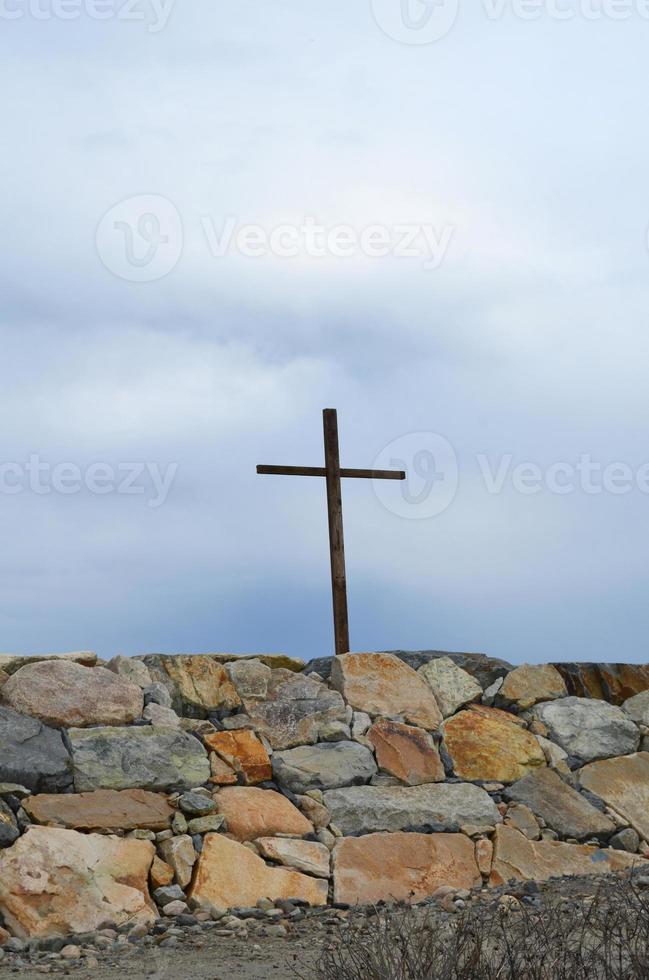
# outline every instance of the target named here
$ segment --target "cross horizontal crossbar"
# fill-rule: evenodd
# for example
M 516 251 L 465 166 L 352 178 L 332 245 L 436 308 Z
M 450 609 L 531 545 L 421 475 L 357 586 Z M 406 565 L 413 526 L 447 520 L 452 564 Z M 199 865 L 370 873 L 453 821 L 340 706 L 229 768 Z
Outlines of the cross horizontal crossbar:
M 285 475 L 289 476 L 326 477 L 328 471 L 323 467 L 300 467 L 257 465 L 257 474 L 264 475 Z M 378 479 L 383 480 L 398 480 L 402 481 L 406 479 L 405 471 L 350 469 L 340 468 L 340 478 Z

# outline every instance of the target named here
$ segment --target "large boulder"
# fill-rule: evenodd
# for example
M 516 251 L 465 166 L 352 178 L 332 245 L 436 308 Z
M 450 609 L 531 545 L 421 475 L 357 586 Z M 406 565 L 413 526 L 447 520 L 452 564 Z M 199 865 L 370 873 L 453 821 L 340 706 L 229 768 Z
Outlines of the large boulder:
M 224 666 L 212 655 L 162 655 L 154 654 L 139 658 L 147 667 L 154 682 L 163 683 L 171 697 L 171 705 L 178 715 L 200 719 L 206 718 L 208 714 L 221 712 L 228 713 L 240 706 L 241 700 Z
M 129 925 L 152 925 L 157 915 L 148 893 L 148 874 L 155 852 L 151 842 L 93 834 L 84 834 L 61 828 L 32 827 L 9 848 L 0 852 L 0 910 L 9 929 L 20 938 L 60 936 L 94 931 L 110 923 L 118 927 Z
M 198 902 L 208 902 L 219 908 L 244 907 L 254 907 L 261 898 L 270 900 L 298 898 L 314 906 L 326 905 L 328 890 L 327 881 L 283 868 L 271 868 L 258 856 L 246 847 L 219 834 L 208 834 L 204 840 L 204 846 L 199 858 L 190 897 Z
M 336 842 L 333 854 L 334 888 L 334 901 L 349 904 L 376 904 L 380 902 L 419 902 L 430 896 L 440 885 L 470 889 L 483 882 L 476 862 L 474 845 L 468 837 L 462 834 L 378 833 L 359 838 L 347 838 Z
M 534 735 L 509 720 L 503 720 L 502 713 L 498 715 L 466 710 L 448 719 L 443 726 L 444 744 L 452 760 L 455 773 L 462 779 L 481 781 L 515 782 L 534 769 L 546 765 L 545 756 Z
M 313 833 L 314 828 L 310 821 L 284 796 L 272 790 L 264 790 L 253 787 L 233 787 L 223 787 L 214 797 L 218 812 L 224 816 L 228 833 L 240 842 L 248 841 L 267 836 L 283 835 L 300 837 Z
M 64 661 L 76 663 L 88 667 L 94 667 L 97 663 L 98 658 L 95 652 L 85 651 L 60 654 L 26 655 L 0 654 L 0 670 L 3 670 L 7 675 L 11 675 L 23 666 L 45 661 Z
M 621 705 L 632 696 L 649 689 L 649 665 L 609 663 L 555 663 L 554 665 L 565 681 L 569 695 L 600 699 L 616 705 Z
M 649 842 L 649 753 L 641 752 L 631 756 L 598 761 L 584 767 L 579 773 L 579 781 L 582 786 L 600 798 L 613 810 L 627 821 L 645 840 Z
M 114 673 L 101 667 L 89 668 L 67 660 L 51 660 L 25 665 L 15 672 L 5 684 L 2 691 L 3 700 L 15 710 L 59 727 L 84 727 L 92 725 L 127 725 L 141 717 L 143 708 L 143 691 Z
M 480 699 L 483 693 L 482 686 L 473 676 L 461 668 L 449 657 L 440 657 L 429 661 L 420 668 L 418 672 L 431 688 L 444 719 L 450 716 L 460 708 L 469 703 Z
M 384 717 L 400 720 L 430 730 L 436 730 L 443 719 L 432 691 L 424 679 L 395 656 L 377 653 L 361 653 L 338 656 L 332 666 L 331 677 L 332 687 L 343 695 L 346 701 L 356 710 L 365 712 L 373 717 Z
M 568 693 L 564 680 L 555 667 L 549 664 L 533 665 L 526 664 L 516 668 L 506 675 L 497 695 L 498 703 L 514 704 L 521 710 L 528 709 L 537 703 L 566 697 Z
M 623 851 L 599 848 L 591 845 L 573 844 L 547 840 L 531 841 L 518 831 L 508 826 L 498 826 L 494 838 L 494 853 L 490 884 L 497 887 L 512 879 L 538 881 L 544 881 L 554 877 L 577 875 L 601 875 L 625 870 L 634 866 L 649 867 L 649 862 Z
M 409 785 L 445 781 L 445 771 L 437 749 L 430 734 L 423 729 L 388 720 L 382 719 L 376 722 L 367 733 L 367 737 L 374 747 L 379 768 L 384 773 L 392 776 Z
M 545 725 L 550 739 L 560 745 L 566 752 L 587 762 L 599 759 L 630 754 L 637 750 L 640 740 L 640 733 L 636 725 L 621 708 L 602 701 L 583 698 L 570 697 L 537 705 L 532 710 L 533 716 Z
M 436 783 L 417 786 L 363 786 L 331 790 L 324 792 L 324 802 L 331 815 L 332 822 L 347 836 L 384 831 L 457 831 L 464 825 L 491 827 L 501 822 L 502 818 L 495 804 L 486 791 L 471 784 Z
M 537 818 L 542 818 L 548 826 L 562 836 L 579 840 L 595 837 L 606 837 L 611 835 L 616 829 L 612 821 L 602 812 L 592 805 L 578 792 L 570 786 L 552 769 L 544 768 L 530 774 L 506 789 L 503 796 L 508 800 L 527 805 Z
M 267 738 L 273 749 L 278 750 L 288 749 L 303 744 L 314 744 L 319 740 L 321 731 L 334 722 L 346 722 L 346 708 L 340 693 L 328 689 L 319 678 L 306 676 L 284 669 L 272 670 L 272 677 L 267 686 L 266 700 L 260 701 L 257 696 L 246 698 L 244 704 L 252 726 Z
M 0 781 L 20 784 L 35 792 L 44 791 L 60 792 L 68 788 L 72 782 L 71 761 L 60 732 L 44 725 L 38 720 L 18 713 L 8 707 L 0 705 Z
M 352 741 L 341 741 L 302 746 L 274 753 L 272 758 L 273 774 L 278 784 L 296 794 L 303 794 L 309 790 L 318 789 L 322 790 L 367 783 L 378 771 L 373 754 L 367 747 Z
M 46 794 L 30 796 L 22 805 L 35 823 L 81 830 L 131 831 L 137 829 L 160 831 L 169 828 L 175 812 L 164 795 L 139 789 L 121 791 L 107 790 L 76 794 Z
M 251 730 L 243 730 L 217 732 L 205 735 L 204 740 L 205 744 L 213 751 L 235 772 L 241 775 L 245 784 L 251 785 L 272 779 L 272 769 L 270 757 L 260 739 Z
M 205 783 L 210 779 L 210 767 L 206 752 L 201 743 L 192 735 L 174 728 L 145 726 L 126 729 L 109 727 L 90 729 L 71 729 L 68 734 L 72 752 L 74 783 L 77 792 L 87 792 L 99 789 L 112 789 L 119 790 L 135 788 L 166 792 L 187 790 Z

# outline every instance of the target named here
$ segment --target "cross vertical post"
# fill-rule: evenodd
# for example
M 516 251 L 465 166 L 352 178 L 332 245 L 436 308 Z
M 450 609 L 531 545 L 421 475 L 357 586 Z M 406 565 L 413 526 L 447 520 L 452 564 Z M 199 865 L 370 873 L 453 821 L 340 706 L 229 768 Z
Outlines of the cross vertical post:
M 335 645 L 336 656 L 348 653 L 350 648 L 344 547 L 342 503 L 337 416 L 336 409 L 323 409 L 323 422 L 328 516 Z

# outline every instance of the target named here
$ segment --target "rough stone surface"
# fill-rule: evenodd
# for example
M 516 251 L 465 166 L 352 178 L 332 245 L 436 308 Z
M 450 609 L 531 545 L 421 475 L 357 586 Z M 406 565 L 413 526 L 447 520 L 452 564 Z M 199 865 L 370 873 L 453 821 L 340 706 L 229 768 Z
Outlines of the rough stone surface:
M 567 753 L 559 746 L 544 737 L 536 734 L 535 736 L 545 756 L 546 760 L 548 766 L 560 772 L 566 773 L 570 771 L 566 761 L 568 757 Z
M 88 667 L 94 667 L 97 663 L 97 655 L 93 652 L 85 651 L 60 654 L 26 655 L 0 654 L 0 668 L 10 676 L 23 666 L 40 662 L 49 661 L 65 661 L 79 664 Z
M 540 766 L 545 766 L 545 757 L 535 737 L 530 733 L 509 722 L 468 710 L 459 713 L 446 721 L 443 730 L 444 744 L 452 760 L 456 774 L 463 779 L 483 781 L 513 782 Z
M 490 874 L 492 865 L 493 855 L 493 845 L 491 840 L 487 838 L 481 838 L 475 842 L 475 856 L 478 867 L 482 875 L 486 877 Z
M 228 832 L 239 841 L 249 841 L 261 837 L 288 834 L 300 837 L 313 832 L 313 826 L 306 818 L 286 797 L 272 790 L 264 790 L 253 787 L 224 787 L 215 796 L 218 812 L 224 815 Z
M 109 922 L 117 926 L 152 924 L 155 918 L 155 909 L 149 897 L 147 880 L 155 849 L 150 842 L 93 834 L 84 834 L 61 828 L 32 827 L 11 847 L 0 852 L 0 911 L 11 931 L 21 938 L 76 934 L 94 931 Z
M 372 752 L 366 747 L 356 742 L 348 741 L 338 741 L 297 747 L 286 751 L 274 752 L 272 759 L 272 765 L 274 778 L 281 788 L 288 788 L 292 793 L 303 794 L 308 790 L 317 789 L 322 790 L 367 783 L 378 771 Z
M 331 683 L 354 709 L 366 712 L 371 715 L 396 719 L 431 730 L 436 730 L 443 719 L 432 691 L 423 678 L 396 657 L 389 654 L 371 653 L 345 654 L 337 657 L 331 672 Z
M 72 751 L 75 790 L 79 793 L 99 789 L 120 789 L 141 788 L 153 791 L 185 790 L 204 784 L 211 777 L 206 751 L 194 736 L 175 729 L 144 726 L 128 729 L 107 727 L 92 729 L 72 729 L 68 732 Z
M 193 867 L 197 857 L 193 844 L 192 839 L 189 835 L 178 835 L 164 841 L 159 845 L 161 857 L 174 871 L 176 882 L 184 889 L 191 881 Z
M 104 790 L 78 794 L 47 794 L 31 796 L 22 805 L 35 823 L 81 830 L 124 830 L 145 829 L 160 831 L 169 828 L 174 812 L 164 795 L 136 789 L 122 791 Z
M 331 814 L 332 822 L 346 835 L 365 834 L 382 831 L 395 831 L 425 829 L 440 831 L 458 831 L 461 825 L 492 826 L 501 822 L 502 818 L 494 802 L 484 790 L 474 785 L 439 783 L 411 787 L 399 786 L 365 786 L 331 790 L 324 793 L 324 802 Z
M 506 826 L 512 827 L 517 830 L 530 840 L 538 840 L 541 835 L 540 825 L 531 809 L 524 804 L 514 803 L 508 808 L 504 822 Z
M 445 777 L 444 768 L 431 736 L 423 729 L 388 720 L 378 720 L 366 734 L 375 749 L 377 763 L 381 771 L 397 778 L 408 785 L 417 785 L 425 783 L 443 781 Z
M 173 881 L 174 877 L 174 871 L 172 867 L 162 860 L 156 855 L 153 860 L 150 872 L 150 879 L 151 887 L 154 889 L 170 885 Z
M 638 724 L 642 724 L 649 727 L 649 690 L 636 695 L 624 702 L 623 709 L 634 722 Z
M 548 826 L 562 836 L 580 840 L 595 837 L 605 837 L 614 832 L 615 826 L 607 816 L 589 803 L 583 796 L 561 779 L 557 773 L 550 769 L 540 769 L 512 785 L 504 791 L 505 798 L 528 806 L 535 815 L 545 821 Z
M 635 864 L 649 867 L 649 863 L 642 861 L 634 855 L 612 849 L 601 849 L 595 846 L 544 840 L 532 842 L 511 827 L 500 826 L 496 828 L 494 840 L 494 856 L 490 884 L 497 886 L 513 879 L 522 880 L 545 881 L 552 877 L 566 875 L 599 875 L 627 869 Z
M 569 694 L 579 697 L 602 699 L 616 705 L 621 705 L 632 696 L 649 689 L 649 665 L 632 664 L 590 663 L 555 663 L 554 665 L 564 679 Z
M 37 718 L 46 723 L 63 727 L 83 727 L 91 725 L 126 725 L 140 717 L 143 709 L 143 696 L 140 688 L 124 680 L 113 672 L 100 667 L 88 668 L 69 661 L 57 660 L 25 665 L 13 674 L 5 684 L 2 691 L 3 700 L 16 711 Z
M 481 876 L 476 862 L 474 844 L 463 834 L 389 834 L 379 833 L 360 838 L 346 838 L 336 843 L 333 854 L 334 886 L 334 901 L 352 904 L 372 904 L 381 901 L 395 901 L 418 902 L 429 896 L 441 885 L 469 889 L 481 883 Z
M 315 906 L 327 904 L 328 882 L 292 870 L 268 867 L 262 859 L 246 847 L 219 834 L 207 835 L 199 860 L 194 883 L 190 893 L 191 898 L 222 908 L 241 907 L 254 907 L 260 899 L 268 898 L 273 901 L 278 899 L 299 898 Z
M 258 660 L 245 660 L 226 663 L 225 669 L 237 692 L 242 702 L 254 700 L 263 700 L 267 697 L 268 688 L 272 675 L 271 668 L 267 666 Z
M 330 853 L 327 847 L 318 842 L 265 837 L 255 841 L 261 854 L 265 858 L 294 869 L 317 877 L 328 878 L 330 871 Z
M 12 844 L 19 836 L 19 832 L 16 820 L 13 812 L 7 804 L 0 797 L 0 848 L 6 847 Z
M 632 756 L 599 761 L 586 766 L 579 773 L 580 784 L 600 798 L 613 810 L 627 820 L 640 836 L 649 842 L 649 753 L 642 752 Z
M 452 653 L 440 651 L 385 651 L 403 662 L 416 671 L 431 660 L 442 658 L 449 658 L 460 667 L 476 678 L 483 688 L 487 688 L 513 668 L 512 664 L 502 660 L 475 653 Z M 317 672 L 324 680 L 329 680 L 335 657 L 325 657 L 312 661 L 308 666 L 307 670 Z
M 180 727 L 180 719 L 172 709 L 161 705 L 151 701 L 144 709 L 143 714 L 143 718 L 151 724 L 160 727 Z
M 221 759 L 225 762 L 237 773 L 241 774 L 246 785 L 251 785 L 272 779 L 272 770 L 271 761 L 267 752 L 259 738 L 252 731 L 245 730 L 218 732 L 205 736 L 204 740 L 207 746 L 218 754 Z
M 225 762 L 214 752 L 210 752 L 209 756 L 210 768 L 210 782 L 216 785 L 236 785 L 238 782 L 238 778 L 233 768 Z
M 430 660 L 420 668 L 418 672 L 428 684 L 432 690 L 443 717 L 447 718 L 465 705 L 480 698 L 483 692 L 482 687 L 474 677 L 455 664 L 448 656 Z
M 125 680 L 142 688 L 143 689 L 151 685 L 152 679 L 146 665 L 140 661 L 132 657 L 119 655 L 112 658 L 107 664 L 107 668 L 117 674 Z
M 239 707 L 241 700 L 224 666 L 210 655 L 149 655 L 142 658 L 154 680 L 164 685 L 171 696 L 171 705 L 178 715 L 197 718 L 205 718 L 210 712 L 229 711 Z
M 246 699 L 245 708 L 254 728 L 266 737 L 273 749 L 280 750 L 291 748 L 303 744 L 314 744 L 318 741 L 321 728 L 335 721 L 346 722 L 346 707 L 340 694 L 327 688 L 319 679 L 308 677 L 282 668 L 272 671 L 272 678 L 269 683 L 266 701 L 261 702 L 256 699 Z
M 0 781 L 14 782 L 34 791 L 61 791 L 70 786 L 72 781 L 71 761 L 60 732 L 44 725 L 40 721 L 20 714 L 8 707 L 0 704 Z
M 523 665 L 514 669 L 505 678 L 497 696 L 497 701 L 515 705 L 521 710 L 531 708 L 535 703 L 566 697 L 568 693 L 565 683 L 560 673 L 550 664 L 543 665 Z
M 524 719 L 512 713 L 484 704 L 479 704 L 475 703 L 467 706 L 469 710 L 483 717 L 511 724 L 515 724 L 518 727 L 526 729 L 527 725 Z
M 620 708 L 602 701 L 573 697 L 536 705 L 532 710 L 533 715 L 547 727 L 550 740 L 557 742 L 569 755 L 578 757 L 586 762 L 598 759 L 630 754 L 637 750 L 640 740 L 639 730 L 624 711 Z

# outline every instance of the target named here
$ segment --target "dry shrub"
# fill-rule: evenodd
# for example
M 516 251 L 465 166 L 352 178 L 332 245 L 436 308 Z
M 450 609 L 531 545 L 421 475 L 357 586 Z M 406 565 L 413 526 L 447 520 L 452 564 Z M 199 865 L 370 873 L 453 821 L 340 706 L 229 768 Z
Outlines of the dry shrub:
M 649 891 L 643 891 L 632 877 L 603 883 L 592 898 L 560 900 L 553 904 L 524 904 L 509 912 L 497 903 L 476 903 L 454 916 L 443 916 L 434 909 L 376 909 L 369 915 L 356 915 L 347 923 L 342 923 L 316 966 L 317 980 L 649 980 Z

